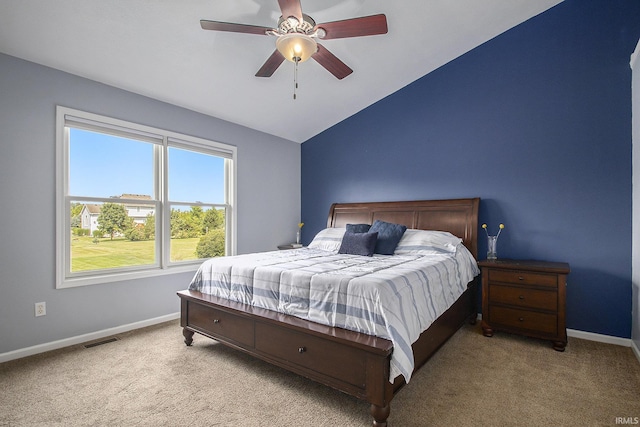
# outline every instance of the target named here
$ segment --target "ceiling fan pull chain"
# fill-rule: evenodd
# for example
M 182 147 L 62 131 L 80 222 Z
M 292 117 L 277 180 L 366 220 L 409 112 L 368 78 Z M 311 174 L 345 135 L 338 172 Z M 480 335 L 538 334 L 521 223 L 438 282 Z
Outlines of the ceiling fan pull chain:
M 296 93 L 298 86 L 297 78 L 298 72 L 298 65 L 299 59 L 298 57 L 294 57 L 295 66 L 294 69 L 294 88 L 293 99 L 296 100 Z

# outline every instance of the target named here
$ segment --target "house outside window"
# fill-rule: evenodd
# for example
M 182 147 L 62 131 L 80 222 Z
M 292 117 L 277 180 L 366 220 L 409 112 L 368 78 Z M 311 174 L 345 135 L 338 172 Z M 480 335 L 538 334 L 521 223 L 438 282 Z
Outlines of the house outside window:
M 63 288 L 153 276 L 195 269 L 205 258 L 235 254 L 235 208 L 236 204 L 235 175 L 236 148 L 229 145 L 58 106 L 57 111 L 56 205 L 57 220 L 57 288 Z

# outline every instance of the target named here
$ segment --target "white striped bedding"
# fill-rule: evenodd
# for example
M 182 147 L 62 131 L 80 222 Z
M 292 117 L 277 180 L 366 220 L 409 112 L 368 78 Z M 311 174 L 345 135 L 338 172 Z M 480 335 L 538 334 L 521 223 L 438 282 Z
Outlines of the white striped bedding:
M 466 289 L 467 285 L 479 272 L 475 259 L 461 243 L 453 253 L 421 255 L 410 254 L 386 256 L 377 254 L 372 257 L 338 254 L 333 251 L 309 248 L 258 253 L 210 259 L 201 265 L 191 283 L 189 289 L 276 311 L 323 324 L 373 335 L 391 340 L 394 346 L 391 362 L 390 381 L 402 374 L 408 383 L 415 365 L 411 346 L 436 318 L 449 308 Z

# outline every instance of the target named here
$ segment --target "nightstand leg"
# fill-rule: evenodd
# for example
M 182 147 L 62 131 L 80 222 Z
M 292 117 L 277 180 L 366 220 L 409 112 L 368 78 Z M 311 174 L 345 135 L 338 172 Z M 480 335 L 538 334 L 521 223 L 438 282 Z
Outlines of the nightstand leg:
M 560 352 L 564 352 L 567 344 L 567 342 L 559 341 L 553 341 L 553 349 Z
M 481 328 L 482 326 L 483 335 L 487 337 L 492 337 L 494 333 L 494 331 L 490 326 L 483 322 L 482 323 Z

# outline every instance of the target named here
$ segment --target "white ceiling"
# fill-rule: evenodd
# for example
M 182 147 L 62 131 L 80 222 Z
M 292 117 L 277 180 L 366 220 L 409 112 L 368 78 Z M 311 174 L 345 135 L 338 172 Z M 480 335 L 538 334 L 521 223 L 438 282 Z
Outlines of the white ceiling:
M 0 52 L 41 64 L 298 142 L 308 139 L 510 28 L 558 4 L 561 0 L 301 0 L 303 11 L 320 23 L 382 13 L 387 16 L 389 32 L 385 35 L 323 41 L 323 45 L 354 70 L 353 74 L 339 81 L 312 59 L 299 66 L 297 99 L 293 100 L 293 64 L 285 61 L 270 79 L 253 76 L 275 49 L 275 37 L 201 30 L 199 20 L 203 19 L 275 27 L 280 14 L 277 0 L 2 0 L 0 4 Z

